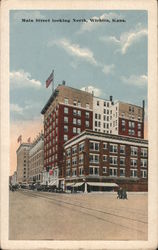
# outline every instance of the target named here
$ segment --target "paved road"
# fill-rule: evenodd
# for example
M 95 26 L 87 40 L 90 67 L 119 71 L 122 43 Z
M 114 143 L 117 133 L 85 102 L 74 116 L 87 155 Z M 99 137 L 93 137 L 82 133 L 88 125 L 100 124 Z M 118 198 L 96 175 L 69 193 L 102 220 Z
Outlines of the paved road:
M 33 191 L 21 190 L 16 192 L 10 192 L 10 216 L 9 220 L 10 226 L 9 238 L 12 240 L 87 240 L 147 240 L 147 229 L 148 225 L 147 218 L 147 194 L 135 194 L 129 193 L 128 200 L 118 200 L 115 193 L 100 193 L 78 194 L 68 194 L 46 193 Z

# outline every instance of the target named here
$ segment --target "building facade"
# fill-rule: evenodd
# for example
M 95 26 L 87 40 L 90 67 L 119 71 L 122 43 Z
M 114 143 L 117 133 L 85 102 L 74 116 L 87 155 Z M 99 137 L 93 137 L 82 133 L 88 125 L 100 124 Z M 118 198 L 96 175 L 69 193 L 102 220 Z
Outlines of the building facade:
M 29 174 L 29 152 L 31 145 L 30 143 L 21 143 L 19 147 L 16 152 L 17 156 L 17 182 L 20 183 L 26 183 L 28 182 Z
M 48 172 L 51 168 L 53 171 L 53 175 L 58 170 L 59 179 L 62 186 L 64 182 L 65 171 L 63 154 L 64 152 L 64 143 L 73 137 L 85 130 L 86 128 L 91 129 L 93 128 L 93 112 L 92 114 L 93 106 L 93 95 L 84 91 L 83 91 L 68 87 L 64 85 L 59 85 L 54 92 L 44 107 L 41 112 L 44 116 L 44 167 Z
M 64 144 L 65 152 L 65 187 L 80 187 L 83 192 L 84 189 L 89 191 L 110 190 L 114 189 L 119 186 L 125 188 L 129 191 L 147 191 L 148 187 L 148 143 L 146 140 L 117 135 L 105 134 L 104 133 L 87 130 L 78 135 Z
M 43 181 L 42 178 L 42 172 L 44 168 L 44 134 L 41 132 L 34 141 L 31 145 L 29 152 L 29 183 L 41 183 Z

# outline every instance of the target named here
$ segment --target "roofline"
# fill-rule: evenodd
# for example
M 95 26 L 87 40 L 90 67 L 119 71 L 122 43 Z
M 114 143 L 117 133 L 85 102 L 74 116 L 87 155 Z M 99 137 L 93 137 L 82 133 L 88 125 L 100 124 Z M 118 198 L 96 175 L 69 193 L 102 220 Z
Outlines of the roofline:
M 27 146 L 31 147 L 31 144 L 29 143 L 21 143 L 17 150 L 15 151 L 18 152 L 22 146 Z
M 59 92 L 59 90 L 55 89 L 55 90 L 52 94 L 43 108 L 41 112 L 41 114 L 43 114 L 44 115 L 46 111 L 47 111 L 51 104 L 54 99 L 55 99 Z
M 122 140 L 122 141 L 124 140 L 128 140 L 130 142 L 139 143 L 143 143 L 148 145 L 148 140 L 143 139 L 139 138 L 129 137 L 131 136 L 125 136 L 110 134 L 106 134 L 101 132 L 97 132 L 92 130 L 84 130 L 82 133 L 72 138 L 66 142 L 65 142 L 64 146 L 68 146 L 66 145 L 72 142 L 85 135 L 94 135 L 99 137 L 97 138 L 102 137 L 104 137 L 113 139 Z
M 115 104 L 114 105 L 118 103 L 121 103 L 126 104 L 140 108 L 144 109 L 143 108 L 143 107 L 138 105 L 126 102 L 122 101 L 117 101 L 113 103 Z

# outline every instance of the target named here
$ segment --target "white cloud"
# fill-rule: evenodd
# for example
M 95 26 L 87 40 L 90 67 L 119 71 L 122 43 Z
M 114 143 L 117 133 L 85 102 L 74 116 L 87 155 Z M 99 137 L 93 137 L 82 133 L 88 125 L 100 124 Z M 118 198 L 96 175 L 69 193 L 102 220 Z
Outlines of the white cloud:
M 101 90 L 90 85 L 86 87 L 83 87 L 80 89 L 89 93 L 93 93 L 94 95 L 99 97 L 101 95 L 102 91 Z
M 126 53 L 129 47 L 131 47 L 134 43 L 139 42 L 141 38 L 142 38 L 148 35 L 147 29 L 143 28 L 142 28 L 140 24 L 138 24 L 135 30 L 131 30 L 128 32 L 123 33 L 121 34 L 119 39 L 114 36 L 105 37 L 101 37 L 100 40 L 106 42 L 111 42 L 119 46 L 120 48 L 120 49 L 116 51 L 120 51 L 122 54 L 126 54 Z
M 48 47 L 49 46 L 55 45 L 54 44 L 62 47 L 65 51 L 73 56 L 77 57 L 78 58 L 85 60 L 90 63 L 94 65 L 97 65 L 97 62 L 94 57 L 93 53 L 90 49 L 86 48 L 81 48 L 79 44 L 75 44 L 70 42 L 69 40 L 65 39 L 60 39 L 62 40 L 55 41 L 48 43 Z
M 103 23 L 101 22 L 94 22 L 90 20 L 93 19 L 91 20 L 97 19 L 95 20 L 104 19 L 108 19 L 110 21 L 114 18 L 122 18 L 122 16 L 117 14 L 118 13 L 112 12 L 108 13 L 105 13 L 100 16 L 99 17 L 95 16 L 91 18 L 86 22 L 82 24 L 80 30 L 76 33 L 81 33 L 79 34 L 86 32 L 90 32 L 97 28 L 99 28 L 97 27 Z M 104 23 L 105 25 L 105 22 Z
M 10 81 L 11 87 L 21 88 L 25 87 L 29 87 L 40 88 L 42 86 L 41 82 L 32 78 L 30 73 L 26 72 L 25 72 L 22 70 L 18 71 L 14 71 L 10 72 Z
M 15 12 L 13 16 L 13 17 L 15 21 L 20 21 L 21 23 L 21 19 L 37 19 L 35 18 L 40 19 L 45 19 L 45 16 L 40 13 L 42 12 L 38 11 L 27 11 L 19 10 Z
M 139 87 L 143 87 L 147 85 L 147 81 L 148 79 L 147 75 L 142 75 L 138 76 L 134 75 L 132 75 L 128 77 L 122 76 L 121 78 L 124 83 L 132 85 L 135 85 Z
M 21 107 L 17 104 L 10 104 L 10 111 L 13 112 L 20 114 L 20 115 L 23 114 L 23 108 Z
M 102 70 L 105 75 L 111 74 L 115 73 L 114 72 L 115 65 L 113 64 L 109 65 L 104 65 Z

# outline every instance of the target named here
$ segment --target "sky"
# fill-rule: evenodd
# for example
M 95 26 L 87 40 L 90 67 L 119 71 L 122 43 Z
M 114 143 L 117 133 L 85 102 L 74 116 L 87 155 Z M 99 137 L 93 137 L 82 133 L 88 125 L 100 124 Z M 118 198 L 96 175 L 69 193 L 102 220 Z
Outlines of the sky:
M 147 117 L 147 87 L 148 83 L 147 54 L 147 41 L 148 36 L 147 15 L 147 11 L 140 11 L 94 10 L 57 10 L 41 11 L 12 10 L 10 13 L 10 122 L 11 126 L 10 133 L 11 140 L 10 155 L 11 174 L 16 168 L 16 150 L 18 147 L 17 138 L 21 133 L 25 142 L 29 136 L 33 140 L 43 128 L 42 116 L 40 113 L 52 92 L 51 87 L 45 88 L 45 81 L 54 69 L 54 88 L 65 79 L 66 85 L 80 89 L 93 90 L 95 95 L 108 100 L 111 94 L 115 102 L 118 100 L 138 105 L 142 105 L 142 100 L 146 101 L 146 119 Z M 22 19 L 29 19 L 34 22 L 23 22 Z M 48 20 L 45 22 L 37 22 L 36 19 Z M 60 19 L 68 20 L 65 22 L 55 22 Z M 121 20 L 125 22 L 114 22 L 113 19 Z M 84 20 L 81 22 L 76 20 Z

